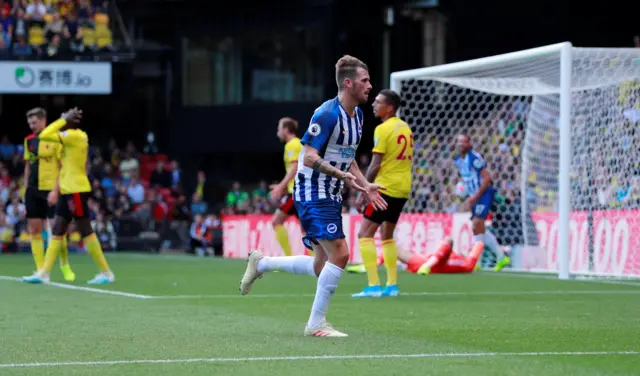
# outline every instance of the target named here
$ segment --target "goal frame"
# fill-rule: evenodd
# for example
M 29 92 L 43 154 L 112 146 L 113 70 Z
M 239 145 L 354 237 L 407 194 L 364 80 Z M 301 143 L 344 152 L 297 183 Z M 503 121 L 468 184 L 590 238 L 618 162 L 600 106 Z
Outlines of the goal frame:
M 402 81 L 417 78 L 421 79 L 436 78 L 440 75 L 447 74 L 466 69 L 484 67 L 498 66 L 506 62 L 513 62 L 555 54 L 560 55 L 560 86 L 558 91 L 559 97 L 559 149 L 558 222 L 558 278 L 562 280 L 570 279 L 570 214 L 571 210 L 570 191 L 571 148 L 572 78 L 572 43 L 567 41 L 560 43 L 482 58 L 434 66 L 394 72 L 390 76 L 390 88 L 400 94 Z

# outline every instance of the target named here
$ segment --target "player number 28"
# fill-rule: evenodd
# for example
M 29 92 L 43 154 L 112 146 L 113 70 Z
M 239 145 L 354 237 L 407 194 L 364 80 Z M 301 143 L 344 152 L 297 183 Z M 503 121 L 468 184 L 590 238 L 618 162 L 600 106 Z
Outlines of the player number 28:
M 407 139 L 406 135 L 402 134 L 400 135 L 399 135 L 397 139 L 397 143 L 398 145 L 402 145 L 402 149 L 397 157 L 397 160 L 405 160 L 407 159 L 412 160 L 412 156 L 410 155 L 405 155 L 405 154 L 408 142 L 410 146 L 413 150 L 414 142 L 413 137 L 411 134 L 409 137 L 409 142 Z

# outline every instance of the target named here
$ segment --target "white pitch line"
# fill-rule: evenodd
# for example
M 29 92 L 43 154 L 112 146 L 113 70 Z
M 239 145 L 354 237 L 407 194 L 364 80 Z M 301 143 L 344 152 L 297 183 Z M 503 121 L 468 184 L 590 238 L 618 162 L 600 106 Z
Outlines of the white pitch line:
M 73 366 L 92 366 L 115 365 L 142 364 L 200 363 L 227 363 L 285 361 L 314 360 L 348 360 L 394 358 L 460 358 L 483 357 L 526 357 L 549 356 L 596 356 L 629 355 L 635 356 L 640 355 L 640 351 L 567 351 L 565 352 L 487 352 L 465 353 L 428 353 L 406 354 L 375 354 L 353 355 L 331 355 L 309 356 L 281 356 L 259 357 L 229 358 L 201 358 L 179 359 L 157 359 L 98 361 L 52 362 L 28 363 L 8 363 L 0 364 L 0 368 L 23 368 Z
M 87 287 L 73 285 L 53 282 L 49 282 L 44 284 L 46 286 L 51 286 L 65 289 L 97 293 L 111 295 L 127 297 L 141 299 L 152 299 L 153 297 L 149 295 L 145 295 L 130 293 L 119 291 L 102 289 Z M 17 277 L 4 276 L 0 276 L 0 280 L 5 280 L 22 282 L 22 279 Z
M 523 278 L 536 279 L 543 279 L 561 281 L 557 276 L 545 275 L 541 275 L 533 273 L 528 273 L 524 272 L 522 273 L 506 271 L 499 272 L 501 273 L 493 272 L 486 272 L 481 274 L 484 276 L 509 277 Z M 640 280 L 631 280 L 627 281 L 623 280 L 607 279 L 597 279 L 599 278 L 589 279 L 583 277 L 577 276 L 574 278 L 565 281 L 584 282 L 588 282 L 606 284 L 623 285 L 640 287 Z
M 604 295 L 611 294 L 640 294 L 640 290 L 550 290 L 548 291 L 487 291 L 465 292 L 409 292 L 399 294 L 402 296 L 483 296 L 520 295 L 592 295 L 600 294 Z M 294 298 L 311 297 L 316 296 L 313 294 L 299 293 L 301 294 L 250 294 L 245 296 L 239 295 L 224 294 L 218 295 L 174 295 L 152 296 L 153 299 L 209 299 L 260 298 Z M 351 296 L 346 294 L 341 294 L 338 296 Z

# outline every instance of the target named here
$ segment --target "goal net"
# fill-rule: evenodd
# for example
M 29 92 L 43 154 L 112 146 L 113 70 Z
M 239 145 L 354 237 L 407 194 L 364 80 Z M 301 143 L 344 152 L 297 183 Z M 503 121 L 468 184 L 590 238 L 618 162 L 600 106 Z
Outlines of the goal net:
M 493 206 L 490 228 L 503 246 L 511 247 L 513 270 L 554 272 L 567 279 L 570 274 L 627 277 L 640 277 L 640 128 L 640 49 L 575 48 L 569 42 L 469 61 L 392 73 L 392 88 L 400 93 L 404 101 L 399 113 L 413 128 L 415 145 L 413 191 L 404 211 L 415 213 L 428 212 L 460 213 L 463 200 L 456 188 L 459 178 L 453 160 L 455 156 L 455 134 L 470 134 L 474 149 L 484 156 L 498 194 Z

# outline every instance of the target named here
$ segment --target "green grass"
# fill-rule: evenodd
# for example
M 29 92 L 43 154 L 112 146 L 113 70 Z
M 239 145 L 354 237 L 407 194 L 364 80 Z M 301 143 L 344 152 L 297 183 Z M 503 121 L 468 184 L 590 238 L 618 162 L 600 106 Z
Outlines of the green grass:
M 422 277 L 400 272 L 400 286 L 405 296 L 375 300 L 353 299 L 349 296 L 363 287 L 364 276 L 345 274 L 330 306 L 329 321 L 351 336 L 343 339 L 310 338 L 301 336 L 311 307 L 316 279 L 275 272 L 256 282 L 251 296 L 239 297 L 238 283 L 245 266 L 244 261 L 156 255 L 116 254 L 107 257 L 117 277 L 117 284 L 99 288 L 163 298 L 144 299 L 0 280 L 0 374 L 4 376 L 23 375 L 319 375 L 406 375 L 411 373 L 449 375 L 637 375 L 640 371 L 640 354 L 615 355 L 557 354 L 568 352 L 599 352 L 640 351 L 640 284 L 612 284 L 519 277 L 506 274 L 438 275 Z M 26 255 L 1 255 L 0 276 L 20 276 L 32 272 L 32 259 Z M 86 255 L 71 255 L 71 263 L 79 279 L 72 285 L 87 287 L 86 282 L 96 271 Z M 7 364 L 120 361 L 171 359 L 172 363 L 143 363 L 23 366 L 7 368 Z M 298 357 L 369 355 L 398 354 L 395 358 L 294 359 Z M 258 357 L 295 357 L 291 359 L 247 360 Z M 54 270 L 53 281 L 62 282 L 60 271 Z M 178 362 L 182 359 L 203 359 L 199 361 Z M 424 354 L 418 358 L 405 355 Z

